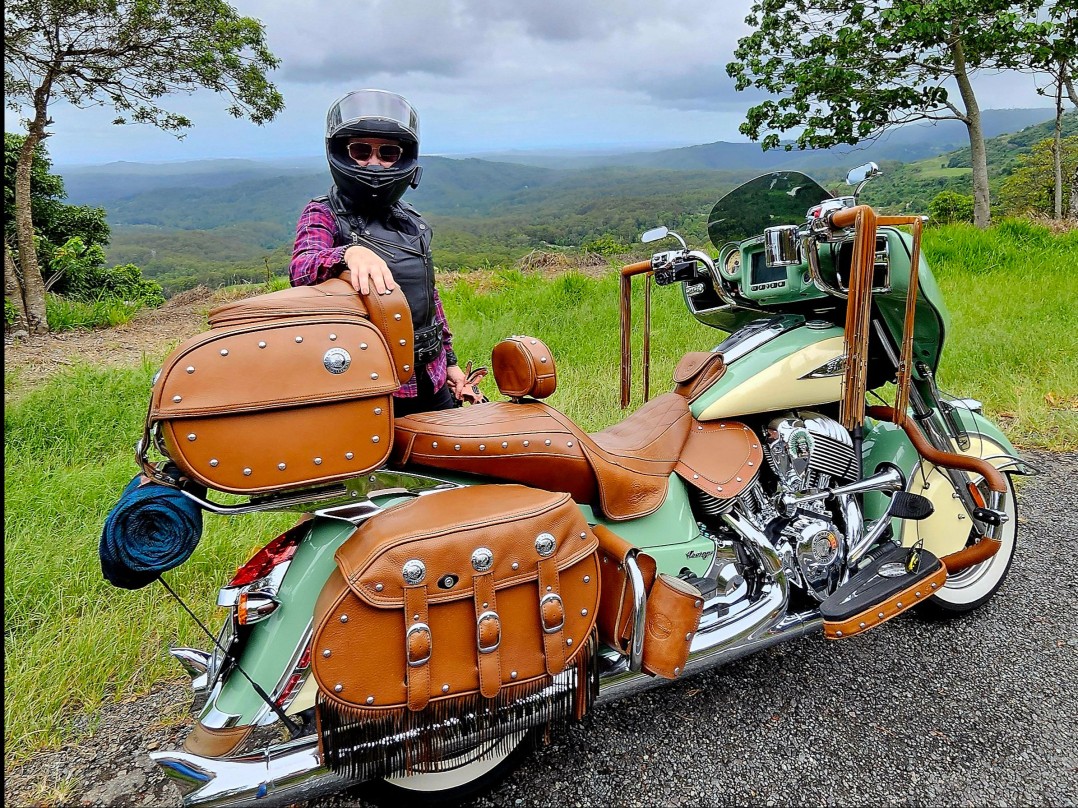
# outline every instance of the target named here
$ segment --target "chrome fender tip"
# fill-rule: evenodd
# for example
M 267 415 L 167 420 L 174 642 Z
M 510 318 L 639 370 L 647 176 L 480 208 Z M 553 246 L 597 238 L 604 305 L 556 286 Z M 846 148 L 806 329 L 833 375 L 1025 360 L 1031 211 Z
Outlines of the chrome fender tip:
M 230 758 L 211 758 L 179 750 L 150 752 L 149 756 L 175 784 L 180 792 L 184 808 L 238 808 L 242 806 L 285 805 L 341 789 L 349 782 L 323 767 L 315 736 L 307 736 L 300 739 L 249 754 Z

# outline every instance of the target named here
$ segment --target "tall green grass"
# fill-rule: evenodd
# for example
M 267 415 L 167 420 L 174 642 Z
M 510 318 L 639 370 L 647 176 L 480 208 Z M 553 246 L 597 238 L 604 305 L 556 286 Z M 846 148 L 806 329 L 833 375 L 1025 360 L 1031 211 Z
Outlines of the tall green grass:
M 1078 229 L 1054 236 L 1047 228 L 1022 220 L 1008 220 L 985 232 L 964 224 L 926 230 L 924 250 L 951 312 L 951 323 L 938 379 L 941 387 L 960 396 L 971 396 L 984 402 L 987 414 L 1002 423 L 1017 446 L 1078 449 Z
M 93 713 L 112 698 L 141 693 L 178 670 L 166 652 L 169 645 L 209 645 L 159 584 L 132 593 L 112 588 L 101 577 L 96 550 L 104 517 L 136 470 L 132 448 L 141 431 L 154 364 L 112 371 L 77 365 L 5 408 L 5 741 L 9 761 L 66 742 L 75 732 L 74 715 Z M 1007 223 L 986 234 L 960 226 L 929 230 L 924 246 L 952 311 L 952 327 L 940 376 L 941 384 L 955 394 L 980 398 L 1016 440 L 1026 445 L 1078 449 L 1078 426 L 1073 408 L 1078 396 L 1075 302 L 1078 298 L 1078 234 L 1055 238 L 1039 228 Z M 570 271 L 550 281 L 511 270 L 457 278 L 440 285 L 461 361 L 489 364 L 492 345 L 508 335 L 526 333 L 544 339 L 557 359 L 559 389 L 549 401 L 591 431 L 624 417 L 618 406 L 619 343 L 616 272 L 595 278 Z M 204 537 L 189 562 L 165 576 L 204 621 L 219 622 L 213 595 L 240 563 L 292 521 L 287 515 L 253 515 L 229 518 L 206 515 Z M 686 351 L 711 349 L 726 335 L 697 323 L 685 310 L 678 288 L 653 289 L 652 395 L 668 390 L 673 366 Z M 634 408 L 641 403 L 640 361 L 643 282 L 634 283 Z M 500 398 L 490 377 L 483 386 L 490 398 Z

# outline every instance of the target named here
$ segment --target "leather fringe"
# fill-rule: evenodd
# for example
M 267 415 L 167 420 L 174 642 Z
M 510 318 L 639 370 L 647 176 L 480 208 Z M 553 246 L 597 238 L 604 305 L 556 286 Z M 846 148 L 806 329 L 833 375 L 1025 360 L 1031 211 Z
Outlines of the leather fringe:
M 540 727 L 549 730 L 581 719 L 590 709 L 599 690 L 598 639 L 594 631 L 576 659 L 560 674 L 527 684 L 503 687 L 495 698 L 487 699 L 478 693 L 432 702 L 422 711 L 410 711 L 405 707 L 389 711 L 374 711 L 368 708 L 344 705 L 319 693 L 317 709 L 319 739 L 324 765 L 337 774 L 356 781 L 403 774 L 445 771 L 462 765 L 459 757 L 469 753 L 468 762 L 507 753 L 514 747 L 518 734 Z

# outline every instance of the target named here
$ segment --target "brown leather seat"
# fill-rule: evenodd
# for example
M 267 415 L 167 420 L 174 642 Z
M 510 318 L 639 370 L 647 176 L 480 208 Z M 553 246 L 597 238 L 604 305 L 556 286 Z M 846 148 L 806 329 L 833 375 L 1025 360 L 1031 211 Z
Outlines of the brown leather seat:
M 610 520 L 623 520 L 647 515 L 657 510 L 665 499 L 668 480 L 675 467 L 693 423 L 686 398 L 671 392 L 652 400 L 620 423 L 589 436 L 561 412 L 528 396 L 549 395 L 554 389 L 553 358 L 544 344 L 532 338 L 514 338 L 496 346 L 492 366 L 499 388 L 514 395 L 518 402 L 492 402 L 454 410 L 423 413 L 396 419 L 393 463 L 400 465 L 408 463 L 478 474 L 571 494 L 579 502 L 597 505 Z M 521 379 L 535 379 L 535 384 L 526 390 L 519 385 Z

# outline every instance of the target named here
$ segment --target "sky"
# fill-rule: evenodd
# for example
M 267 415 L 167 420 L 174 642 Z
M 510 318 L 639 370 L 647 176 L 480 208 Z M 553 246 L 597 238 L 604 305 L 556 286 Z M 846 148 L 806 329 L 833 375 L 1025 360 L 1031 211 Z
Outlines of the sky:
M 225 114 L 226 99 L 209 91 L 166 98 L 164 108 L 188 115 L 195 123 L 182 140 L 147 125 L 114 126 L 112 108 L 75 109 L 58 101 L 49 108 L 55 123 L 47 147 L 55 165 L 78 165 L 117 161 L 162 162 L 228 157 L 253 159 L 311 157 L 323 154 L 324 114 L 333 100 L 354 89 L 373 87 L 401 93 L 420 111 L 422 153 L 453 156 L 520 150 L 566 150 L 587 151 L 674 147 L 719 141 L 746 141 L 738 131 L 746 110 L 762 96 L 737 92 L 725 72 L 739 38 L 750 32 L 744 21 L 752 0 L 231 0 L 238 12 L 262 21 L 269 47 L 283 62 L 269 77 L 284 95 L 286 108 L 271 122 L 260 127 Z M 978 76 L 976 86 L 982 108 L 1048 107 L 1030 75 Z M 18 132 L 16 116 L 6 115 L 5 129 Z

